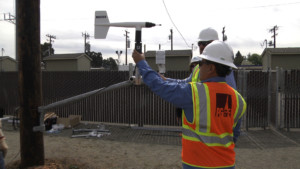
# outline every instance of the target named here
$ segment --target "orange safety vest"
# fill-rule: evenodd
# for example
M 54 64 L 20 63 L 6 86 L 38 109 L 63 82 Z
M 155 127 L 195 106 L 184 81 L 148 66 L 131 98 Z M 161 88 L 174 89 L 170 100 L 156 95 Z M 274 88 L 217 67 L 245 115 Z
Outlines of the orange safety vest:
M 239 120 L 245 112 L 246 108 L 246 103 L 243 98 L 239 93 L 224 82 L 207 82 L 203 83 L 190 83 L 192 91 L 193 103 L 193 119 L 190 123 L 186 118 L 185 114 L 183 114 L 182 123 L 183 128 L 182 135 L 182 162 L 190 166 L 205 168 L 223 168 L 230 167 L 235 165 L 235 154 L 234 149 L 235 145 L 233 141 L 233 130 Z

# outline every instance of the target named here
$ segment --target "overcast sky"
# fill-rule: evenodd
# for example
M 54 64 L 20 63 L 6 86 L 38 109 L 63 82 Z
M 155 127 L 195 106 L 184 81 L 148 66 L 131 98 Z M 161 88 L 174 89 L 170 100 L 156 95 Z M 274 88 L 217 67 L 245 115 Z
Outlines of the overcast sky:
M 159 27 L 147 28 L 142 28 L 142 43 L 146 45 L 146 50 L 158 50 L 161 43 L 161 50 L 171 50 L 171 43 L 168 37 L 170 34 L 170 29 L 173 29 L 173 50 L 191 49 L 192 44 L 196 44 L 199 33 L 204 28 L 211 27 L 217 30 L 219 34 L 219 38 L 222 39 L 222 29 L 225 25 L 225 33 L 228 38 L 228 42 L 232 47 L 235 54 L 238 50 L 244 56 L 250 53 L 256 53 L 261 54 L 265 48 L 260 45 L 265 39 L 272 40 L 269 30 L 276 25 L 278 26 L 276 41 L 276 47 L 300 47 L 300 17 L 299 13 L 300 5 L 300 1 L 294 0 L 212 0 L 144 0 L 40 0 L 41 16 L 41 43 L 47 42 L 46 34 L 50 34 L 56 36 L 53 45 L 56 54 L 71 53 L 83 53 L 84 49 L 84 40 L 82 33 L 87 33 L 91 36 L 89 40 L 91 47 L 91 51 L 101 52 L 104 58 L 112 57 L 117 60 L 116 50 L 122 50 L 121 63 L 125 63 L 125 30 L 130 32 L 131 47 L 128 51 L 128 63 L 132 62 L 131 55 L 134 46 L 135 34 L 135 28 L 128 28 L 112 27 L 110 28 L 106 39 L 94 39 L 94 21 L 95 11 L 107 10 L 110 22 L 151 22 L 163 25 Z M 4 56 L 9 56 L 15 59 L 15 25 L 3 20 L 4 13 L 10 13 L 15 16 L 15 0 L 0 0 L 0 34 L 0 49 L 4 49 Z M 194 49 L 194 55 L 199 55 L 198 49 Z

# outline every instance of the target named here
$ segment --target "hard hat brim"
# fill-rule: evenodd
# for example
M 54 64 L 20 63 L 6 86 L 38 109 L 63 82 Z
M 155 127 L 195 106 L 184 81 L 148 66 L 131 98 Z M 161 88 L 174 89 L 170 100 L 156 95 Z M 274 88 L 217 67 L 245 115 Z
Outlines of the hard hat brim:
M 231 63 L 231 62 L 216 58 L 208 56 L 209 55 L 205 55 L 201 54 L 200 57 L 206 60 L 207 60 L 218 63 L 224 65 L 228 66 L 232 68 L 236 69 L 238 68 L 234 65 L 236 64 Z
M 203 59 L 198 56 L 195 56 L 191 59 L 190 64 L 192 63 L 199 62 Z
M 199 38 L 198 41 L 205 41 L 203 42 L 211 41 L 218 40 L 218 38 Z

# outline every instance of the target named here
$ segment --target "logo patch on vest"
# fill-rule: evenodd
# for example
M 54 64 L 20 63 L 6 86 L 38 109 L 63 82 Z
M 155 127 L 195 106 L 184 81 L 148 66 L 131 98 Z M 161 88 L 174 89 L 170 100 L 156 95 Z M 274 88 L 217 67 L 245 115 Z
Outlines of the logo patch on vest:
M 218 117 L 231 117 L 232 109 L 232 102 L 231 95 L 224 94 L 218 93 L 216 93 L 216 107 L 215 116 Z

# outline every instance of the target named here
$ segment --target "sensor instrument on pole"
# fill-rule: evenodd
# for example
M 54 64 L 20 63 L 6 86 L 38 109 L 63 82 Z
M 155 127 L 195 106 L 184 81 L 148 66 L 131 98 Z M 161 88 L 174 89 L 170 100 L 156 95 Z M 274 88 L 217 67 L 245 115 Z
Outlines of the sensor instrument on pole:
M 95 36 L 94 34 L 95 39 L 105 39 L 106 37 L 110 26 L 117 27 L 121 27 L 134 28 L 136 29 L 135 40 L 135 50 L 136 50 L 140 53 L 142 53 L 142 45 L 141 40 L 142 32 L 142 28 L 150 28 L 156 26 L 161 26 L 161 24 L 156 24 L 149 22 L 124 22 L 114 23 L 110 23 L 106 11 L 96 11 L 95 14 Z M 137 82 L 138 85 L 140 82 L 140 77 L 138 70 L 137 68 L 136 70 L 136 75 L 135 73 L 136 78 L 139 82 Z
M 95 14 L 95 39 L 105 39 L 110 26 L 116 27 L 120 27 L 135 28 L 136 30 L 135 45 L 135 49 L 139 52 L 141 53 L 142 51 L 141 36 L 141 32 L 142 28 L 148 28 L 156 26 L 161 26 L 161 24 L 156 24 L 149 22 L 126 22 L 110 23 L 106 11 L 96 11 Z

